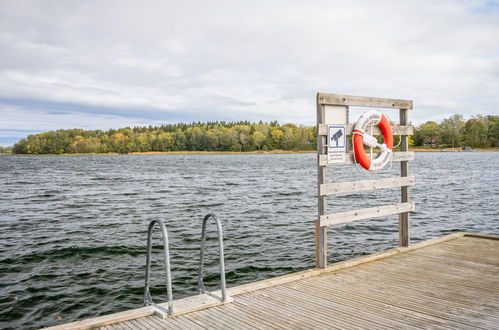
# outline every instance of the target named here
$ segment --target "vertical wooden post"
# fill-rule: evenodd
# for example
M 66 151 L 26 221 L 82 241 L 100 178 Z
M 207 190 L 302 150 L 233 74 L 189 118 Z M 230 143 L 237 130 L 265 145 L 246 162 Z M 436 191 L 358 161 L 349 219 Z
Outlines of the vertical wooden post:
M 400 246 L 405 247 L 409 246 L 410 242 L 410 217 L 409 212 L 399 213 L 399 242 Z M 401 202 L 409 202 L 410 198 L 410 192 L 408 186 L 401 186 Z M 408 125 L 408 109 L 400 109 L 400 125 Z M 409 168 L 408 161 L 400 161 L 401 169 L 401 177 L 407 177 L 409 173 Z M 407 135 L 401 135 L 401 144 L 400 142 L 401 151 L 405 152 L 409 150 L 408 137 Z
M 316 267 L 323 268 L 327 267 L 327 226 L 320 227 L 319 219 L 321 215 L 326 215 L 327 209 L 327 197 L 319 195 L 319 189 L 320 185 L 326 183 L 326 166 L 320 166 L 319 156 L 327 153 L 327 136 L 317 134 L 317 155 L 318 177 L 318 218 L 315 224 L 315 247 Z M 317 98 L 317 132 L 319 129 L 319 124 L 325 123 L 325 106 L 319 102 Z

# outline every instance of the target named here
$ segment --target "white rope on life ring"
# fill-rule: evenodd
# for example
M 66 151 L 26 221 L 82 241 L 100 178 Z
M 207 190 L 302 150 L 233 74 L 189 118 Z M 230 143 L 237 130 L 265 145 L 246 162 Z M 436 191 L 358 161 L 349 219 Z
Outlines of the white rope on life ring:
M 355 160 L 364 168 L 370 171 L 374 171 L 381 170 L 391 159 L 393 147 L 393 135 L 389 119 L 384 114 L 377 110 L 370 110 L 363 113 L 354 125 L 353 136 L 353 145 Z M 384 144 L 379 144 L 376 138 L 366 133 L 367 128 L 374 125 L 378 125 L 382 132 L 384 139 Z M 381 151 L 380 155 L 374 159 L 369 158 L 364 150 L 364 145 L 365 145 L 371 148 L 379 147 Z

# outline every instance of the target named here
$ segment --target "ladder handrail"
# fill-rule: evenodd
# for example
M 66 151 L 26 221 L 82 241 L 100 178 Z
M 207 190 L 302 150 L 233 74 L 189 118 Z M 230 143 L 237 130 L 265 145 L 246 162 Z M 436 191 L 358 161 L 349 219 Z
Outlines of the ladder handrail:
M 169 247 L 168 234 L 164 222 L 161 220 L 157 219 L 151 221 L 148 228 L 147 252 L 146 261 L 145 283 L 144 302 L 144 306 L 152 306 L 159 310 L 160 313 L 164 313 L 168 315 L 173 314 L 173 305 L 172 290 L 171 277 L 170 264 Z M 166 269 L 167 285 L 168 309 L 166 309 L 153 302 L 149 289 L 150 287 L 150 267 L 151 261 L 152 239 L 152 234 L 155 223 L 158 223 L 161 229 L 163 238 L 164 254 L 164 260 Z
M 199 267 L 198 286 L 198 290 L 199 294 L 207 294 L 212 296 L 222 301 L 227 303 L 228 299 L 226 288 L 225 271 L 224 261 L 223 238 L 222 225 L 220 220 L 216 214 L 210 213 L 205 216 L 203 220 L 201 239 L 200 262 Z M 219 249 L 220 269 L 220 285 L 222 294 L 221 298 L 207 291 L 204 284 L 203 279 L 204 258 L 204 254 L 206 237 L 206 224 L 209 218 L 213 218 L 217 224 L 218 238 Z

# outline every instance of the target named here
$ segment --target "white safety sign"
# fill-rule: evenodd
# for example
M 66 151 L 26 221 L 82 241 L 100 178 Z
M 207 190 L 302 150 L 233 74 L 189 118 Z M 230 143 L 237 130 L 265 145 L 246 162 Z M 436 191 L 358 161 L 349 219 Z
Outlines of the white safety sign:
M 332 164 L 337 163 L 344 163 L 346 159 L 346 129 L 345 125 L 328 125 L 328 136 L 327 149 L 328 163 Z

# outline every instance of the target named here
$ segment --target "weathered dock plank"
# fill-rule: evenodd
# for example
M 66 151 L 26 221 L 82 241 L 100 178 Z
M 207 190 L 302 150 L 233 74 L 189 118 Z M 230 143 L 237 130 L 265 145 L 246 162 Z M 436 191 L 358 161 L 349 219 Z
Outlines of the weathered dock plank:
M 117 313 L 116 322 L 112 322 L 113 316 L 100 317 L 107 323 L 98 324 L 99 318 L 67 324 L 58 328 L 71 329 L 178 329 L 329 329 L 401 328 L 407 329 L 430 328 L 452 328 L 485 329 L 498 328 L 499 318 L 499 237 L 458 233 L 445 237 L 414 244 L 406 248 L 399 248 L 331 265 L 324 269 L 315 269 L 228 289 L 233 301 L 227 304 L 208 305 L 203 309 L 192 307 L 184 310 L 191 311 L 163 319 L 154 315 L 140 316 L 144 311 L 130 311 L 131 318 L 125 321 L 123 313 Z

